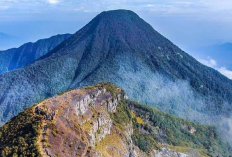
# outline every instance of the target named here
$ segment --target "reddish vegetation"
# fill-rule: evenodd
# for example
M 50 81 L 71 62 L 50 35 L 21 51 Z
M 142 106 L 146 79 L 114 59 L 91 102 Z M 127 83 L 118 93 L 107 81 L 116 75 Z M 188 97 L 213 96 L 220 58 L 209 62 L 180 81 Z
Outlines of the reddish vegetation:
M 79 89 L 70 91 L 66 93 L 47 100 L 42 102 L 38 104 L 35 108 L 39 109 L 40 113 L 38 114 L 43 114 L 50 115 L 55 111 L 55 116 L 49 119 L 44 118 L 43 123 L 43 131 L 42 131 L 40 144 L 43 156 L 62 156 L 66 157 L 87 156 L 95 156 L 96 153 L 93 147 L 90 146 L 89 141 L 89 136 L 86 132 L 85 127 L 83 127 L 83 123 L 101 115 L 101 113 L 106 111 L 107 107 L 107 102 L 112 100 L 112 95 L 105 90 L 104 88 L 100 87 L 94 87 L 94 89 Z M 77 110 L 77 103 L 82 101 L 85 103 L 86 96 L 90 98 L 91 102 L 87 102 L 89 106 L 83 114 L 79 114 Z M 103 92 L 105 94 L 99 94 L 99 91 Z M 37 115 L 38 111 L 35 111 Z

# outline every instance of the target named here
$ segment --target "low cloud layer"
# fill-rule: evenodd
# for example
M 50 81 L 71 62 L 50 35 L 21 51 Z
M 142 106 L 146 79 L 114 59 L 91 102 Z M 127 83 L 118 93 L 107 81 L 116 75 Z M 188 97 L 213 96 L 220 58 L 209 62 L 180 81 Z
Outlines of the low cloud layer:
M 218 131 L 220 131 L 223 136 L 230 144 L 232 147 L 232 138 L 231 140 L 232 134 L 232 117 L 228 118 L 223 118 L 219 127 L 218 126 Z

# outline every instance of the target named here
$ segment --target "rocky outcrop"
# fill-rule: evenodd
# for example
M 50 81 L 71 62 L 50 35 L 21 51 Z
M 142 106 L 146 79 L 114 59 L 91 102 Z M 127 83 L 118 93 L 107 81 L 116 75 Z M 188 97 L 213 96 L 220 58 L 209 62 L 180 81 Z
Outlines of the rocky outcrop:
M 31 154 L 38 154 L 35 156 L 52 157 L 58 156 L 61 157 L 106 157 L 199 157 L 203 155 L 199 153 L 199 149 L 204 156 L 207 156 L 207 147 L 202 147 L 207 143 L 214 148 L 216 148 L 214 154 L 219 154 L 222 156 L 228 156 L 228 152 L 224 153 L 226 145 L 223 145 L 223 149 L 218 146 L 224 142 L 213 139 L 212 135 L 218 138 L 215 134 L 212 128 L 208 128 L 170 115 L 126 99 L 124 91 L 109 83 L 105 83 L 94 86 L 76 90 L 72 90 L 41 102 L 23 112 L 17 117 L 13 118 L 10 122 L 0 129 L 0 152 L 5 157 L 15 156 L 15 150 L 17 147 L 18 156 L 31 156 Z M 210 140 L 206 139 L 208 133 Z M 26 151 L 24 151 L 27 147 L 31 148 Z M 202 141 L 202 139 L 207 140 L 209 141 Z M 211 149 L 209 153 L 213 153 Z
M 75 90 L 68 92 L 64 94 L 48 100 L 39 104 L 34 108 L 36 113 L 40 112 L 41 114 L 46 115 L 47 113 L 42 109 L 38 106 L 46 106 L 46 110 L 53 111 L 57 111 L 56 116 L 52 122 L 46 121 L 46 132 L 43 131 L 43 135 L 49 135 L 43 139 L 42 145 L 45 153 L 52 156 L 58 153 L 61 156 L 73 156 L 75 150 L 79 150 L 79 155 L 89 155 L 98 157 L 104 156 L 102 150 L 96 145 L 101 145 L 102 142 L 114 134 L 118 134 L 119 142 L 121 142 L 120 148 L 110 144 L 106 144 L 103 149 L 111 149 L 119 155 L 115 156 L 130 157 L 135 157 L 146 156 L 138 147 L 134 145 L 132 138 L 133 130 L 133 125 L 131 121 L 129 124 L 124 123 L 126 129 L 119 130 L 114 126 L 114 122 L 112 118 L 111 119 L 111 114 L 116 113 L 118 104 L 121 100 L 126 98 L 124 91 L 118 88 L 115 88 L 115 94 L 111 93 L 105 88 L 101 86 L 97 87 L 88 88 L 80 90 Z M 80 137 L 74 137 L 69 134 L 74 134 L 78 135 L 76 131 L 78 131 Z M 68 155 L 64 152 L 68 151 L 65 149 L 68 149 L 70 154 Z M 59 147 L 63 148 L 64 150 L 56 149 Z M 47 138 L 47 145 L 45 142 L 45 138 Z M 51 147 L 45 148 L 46 145 Z M 65 146 L 65 143 L 70 146 Z M 69 147 L 72 146 L 72 149 Z
M 154 153 L 155 151 L 155 157 L 191 157 L 188 155 L 183 153 L 171 151 L 173 150 L 166 148 L 161 148 L 161 150 L 160 151 L 156 151 L 155 149 Z
M 108 96 L 104 97 L 103 95 L 107 92 L 105 88 L 99 88 L 99 89 L 92 93 L 86 95 L 78 101 L 74 107 L 77 115 L 84 116 L 90 113 L 86 111 L 91 111 L 91 115 L 93 116 L 82 120 L 82 125 L 85 125 L 85 123 L 89 123 L 90 119 L 91 120 L 90 129 L 87 131 L 90 138 L 89 137 L 89 142 L 90 146 L 94 146 L 96 142 L 100 142 L 106 135 L 111 133 L 112 121 L 109 116 L 109 112 L 115 112 L 116 110 L 117 105 L 121 98 L 121 94 L 116 95 L 116 99 Z M 100 99 L 103 99 L 101 103 L 101 105 L 105 105 L 102 110 L 102 111 L 96 113 L 97 115 L 95 118 L 92 111 L 96 108 L 98 107 Z
M 97 119 L 93 121 L 93 124 L 88 134 L 89 134 L 91 138 L 89 140 L 90 145 L 93 146 L 95 145 L 95 142 L 100 142 L 104 137 L 105 139 L 105 136 L 111 133 L 112 121 L 108 115 L 101 115 L 101 116 L 97 118 Z
M 86 114 L 84 113 L 88 110 L 90 102 L 92 102 L 92 100 L 89 95 L 85 95 L 87 96 L 82 99 L 83 100 L 78 101 L 75 107 L 75 108 L 77 115 L 82 114 L 80 115 L 84 114 Z
M 110 84 L 106 84 L 106 87 L 102 86 L 98 86 L 70 91 L 64 94 L 48 100 L 39 104 L 35 108 L 35 112 L 47 117 L 51 111 L 56 111 L 57 114 L 48 121 L 45 119 L 43 130 L 42 146 L 45 154 L 49 154 L 49 156 L 53 156 L 58 153 L 61 156 L 69 157 L 76 156 L 76 152 L 78 152 L 78 156 L 91 156 L 100 157 L 104 156 L 131 157 L 149 157 L 195 157 L 195 155 L 190 156 L 188 153 L 177 152 L 165 147 L 145 152 L 133 139 L 135 127 L 136 126 L 141 135 L 150 135 L 152 136 L 157 134 L 161 141 L 165 142 L 164 138 L 167 136 L 166 132 L 159 128 L 147 129 L 141 127 L 141 124 L 153 125 L 149 120 L 150 115 L 146 110 L 142 110 L 137 107 L 132 105 L 134 103 L 128 105 L 133 111 L 125 111 L 121 109 L 117 109 L 122 100 L 124 102 L 126 97 L 124 91 L 118 88 L 115 88 L 115 93 L 110 92 L 105 88 Z M 132 116 L 137 122 L 131 120 L 129 121 L 123 120 L 119 123 L 116 121 L 121 121 L 111 117 L 120 113 L 117 112 L 126 112 L 127 116 L 128 116 L 133 112 Z M 196 130 L 193 126 L 185 125 L 182 127 L 193 134 Z M 164 144 L 160 144 L 161 147 Z
M 105 94 L 106 90 L 107 89 L 101 88 L 98 89 L 100 90 L 95 91 L 92 93 L 91 94 L 91 95 L 88 94 L 82 98 L 76 103 L 75 108 L 77 115 L 84 115 L 86 112 L 90 107 L 90 105 L 94 105 L 95 103 L 95 102 L 101 94 Z M 109 100 L 105 100 L 108 102 L 108 101 L 112 101 L 116 102 L 115 103 L 115 105 L 117 101 L 114 101 L 115 100 L 113 99 L 111 100 L 111 97 Z M 107 107 L 108 109 L 108 104 Z
M 196 128 L 192 127 L 194 126 L 189 126 L 185 125 L 181 127 L 186 130 L 192 134 L 193 134 L 197 131 Z
M 101 151 L 94 150 L 96 143 L 100 142 L 112 133 L 113 125 L 113 121 L 110 116 L 110 114 L 116 112 L 119 101 L 124 98 L 124 94 L 123 90 L 119 89 L 113 94 L 108 91 L 101 85 L 93 87 L 79 90 L 73 90 L 61 95 L 47 100 L 47 101 L 39 103 L 35 108 L 35 113 L 43 116 L 49 114 L 47 111 L 56 111 L 57 114 L 53 117 L 51 121 L 44 121 L 43 126 L 46 126 L 46 132 L 43 131 L 43 135 L 47 135 L 43 140 L 42 146 L 45 151 L 46 149 L 46 154 L 53 156 L 58 153 L 61 156 L 69 157 L 76 156 L 76 151 L 78 151 L 80 156 L 84 155 L 97 156 L 101 156 Z M 69 154 L 65 153 L 67 150 Z
M 141 150 L 138 149 L 134 144 L 132 139 L 133 131 L 133 124 L 132 123 L 128 124 L 125 128 L 125 135 L 128 147 L 127 145 L 127 156 L 130 157 L 138 157 L 142 156 L 139 154 L 141 154 Z

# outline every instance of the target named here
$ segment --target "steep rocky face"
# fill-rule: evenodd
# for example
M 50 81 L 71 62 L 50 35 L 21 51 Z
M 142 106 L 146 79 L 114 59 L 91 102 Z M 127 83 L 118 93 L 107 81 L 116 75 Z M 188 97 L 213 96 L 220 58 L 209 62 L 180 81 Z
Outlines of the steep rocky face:
M 105 88 L 101 87 L 97 87 L 90 90 L 79 90 L 71 91 L 60 96 L 51 99 L 36 106 L 40 110 L 53 111 L 55 112 L 54 117 L 52 122 L 48 119 L 44 121 L 43 127 L 46 128 L 44 134 L 48 134 L 47 136 L 41 137 L 44 142 L 42 142 L 42 147 L 45 147 L 44 152 L 49 156 L 55 156 L 57 153 L 61 156 L 96 156 L 97 152 L 93 148 L 97 142 L 99 142 L 111 133 L 112 125 L 112 121 L 110 118 L 109 113 L 114 112 L 119 99 L 123 97 L 122 93 L 119 88 L 117 97 L 113 98 L 110 93 L 107 92 Z M 115 102 L 113 106 L 109 106 L 109 102 Z
M 18 69 L 34 61 L 44 55 L 50 51 L 55 47 L 65 40 L 71 36 L 71 34 L 62 34 L 64 35 L 59 35 L 51 37 L 47 39 L 42 39 L 34 43 L 27 43 L 23 45 L 18 48 L 13 48 L 8 50 L 2 51 L 0 51 L 0 74 L 16 69 Z
M 106 81 L 116 84 L 127 91 L 129 98 L 147 104 L 149 104 L 165 111 L 184 118 L 204 123 L 212 123 L 212 116 L 214 116 L 213 123 L 221 116 L 230 116 L 232 107 L 232 81 L 223 76 L 216 71 L 201 64 L 157 32 L 152 27 L 133 12 L 125 10 L 117 10 L 115 11 L 103 12 L 96 17 L 84 27 L 72 36 L 35 62 L 21 69 L 0 75 L 0 117 L 1 121 L 5 122 L 25 108 L 41 100 L 55 95 L 66 90 L 90 85 Z
M 0 152 L 2 157 L 20 156 L 37 156 L 52 157 L 56 156 L 65 157 L 87 156 L 96 157 L 158 157 L 187 157 L 210 156 L 227 156 L 231 153 L 230 148 L 223 140 L 216 135 L 215 129 L 208 126 L 198 125 L 145 106 L 125 99 L 126 97 L 125 92 L 116 86 L 108 83 L 104 83 L 87 88 L 72 90 L 38 103 L 22 112 L 0 128 Z M 188 128 L 196 128 L 194 133 Z
M 194 155 L 188 155 L 183 153 L 177 152 L 173 152 L 175 151 L 165 148 L 160 148 L 162 149 L 158 152 L 155 152 L 155 156 L 158 157 L 191 157 L 189 156 L 196 157 L 200 157 L 200 155 L 196 155 L 192 154 Z

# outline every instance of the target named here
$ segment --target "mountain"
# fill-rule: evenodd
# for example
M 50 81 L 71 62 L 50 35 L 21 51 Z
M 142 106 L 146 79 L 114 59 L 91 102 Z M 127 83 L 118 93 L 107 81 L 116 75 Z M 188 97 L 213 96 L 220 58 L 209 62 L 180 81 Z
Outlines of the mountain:
M 0 40 L 4 39 L 8 39 L 12 37 L 11 36 L 5 33 L 1 32 L 0 33 Z
M 13 48 L 8 50 L 2 51 L 0 51 L 0 74 L 6 72 L 16 69 L 18 69 L 34 61 L 45 54 L 50 51 L 55 47 L 65 40 L 71 36 L 70 34 L 65 34 L 63 35 L 59 35 L 51 37 L 47 39 L 38 40 L 37 42 L 33 43 L 27 43 L 23 45 L 18 48 Z M 1 37 L 1 33 L 0 35 Z
M 221 53 L 226 52 L 232 52 L 232 43 L 225 43 L 221 45 L 217 45 L 213 46 L 216 51 L 222 50 L 221 51 L 223 52 Z
M 215 70 L 201 64 L 192 57 L 180 49 L 167 39 L 154 30 L 152 27 L 132 11 L 122 10 L 103 12 L 97 16 L 79 31 L 33 63 L 19 69 L 0 75 L 0 118 L 2 122 L 5 122 L 18 113 L 29 106 L 46 98 L 50 97 L 67 90 L 95 84 L 105 81 L 111 82 L 126 90 L 130 99 L 157 107 L 157 108 L 180 117 L 203 123 L 215 123 L 222 116 L 228 116 L 231 114 L 232 102 L 232 81 L 225 77 Z
M 7 157 L 16 156 L 30 157 L 49 156 L 71 157 L 82 156 L 91 156 L 95 157 L 99 156 L 136 157 L 160 156 L 164 157 L 198 157 L 202 156 L 206 157 L 211 156 L 226 157 L 232 155 L 231 147 L 221 139 L 214 126 L 199 125 L 176 117 L 158 110 L 126 99 L 125 91 L 116 86 L 108 83 L 104 83 L 81 89 L 72 90 L 38 103 L 20 113 L 0 128 L 0 150 L 1 156 Z
M 0 50 L 4 49 L 9 46 L 14 44 L 15 43 L 19 42 L 18 41 L 17 37 L 12 36 L 8 34 L 1 32 L 0 33 Z

